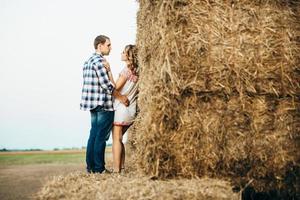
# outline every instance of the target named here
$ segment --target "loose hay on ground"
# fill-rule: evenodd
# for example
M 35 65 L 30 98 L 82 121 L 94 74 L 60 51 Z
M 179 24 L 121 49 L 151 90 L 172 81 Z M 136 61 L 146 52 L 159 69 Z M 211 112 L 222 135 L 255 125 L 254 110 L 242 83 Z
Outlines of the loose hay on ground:
M 110 200 L 115 199 L 150 200 L 154 199 L 161 200 L 181 199 L 200 200 L 232 200 L 239 199 L 239 194 L 233 192 L 228 182 L 219 180 L 209 179 L 186 179 L 162 181 L 163 180 L 152 180 L 148 177 L 144 176 L 139 176 L 132 173 L 125 175 L 93 175 L 95 174 L 90 175 L 83 173 L 74 173 L 64 176 L 55 177 L 44 185 L 41 191 L 37 195 L 37 200 L 53 200 L 57 199 L 80 200 L 93 199 L 97 200 L 103 199 Z

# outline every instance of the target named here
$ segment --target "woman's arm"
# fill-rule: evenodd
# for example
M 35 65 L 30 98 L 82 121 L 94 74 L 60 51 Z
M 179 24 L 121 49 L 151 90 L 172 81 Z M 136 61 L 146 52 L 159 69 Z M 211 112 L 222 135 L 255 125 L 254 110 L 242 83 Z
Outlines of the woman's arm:
M 115 89 L 119 91 L 122 89 L 126 82 L 127 78 L 127 77 L 121 74 L 117 80 L 116 84 L 115 85 Z

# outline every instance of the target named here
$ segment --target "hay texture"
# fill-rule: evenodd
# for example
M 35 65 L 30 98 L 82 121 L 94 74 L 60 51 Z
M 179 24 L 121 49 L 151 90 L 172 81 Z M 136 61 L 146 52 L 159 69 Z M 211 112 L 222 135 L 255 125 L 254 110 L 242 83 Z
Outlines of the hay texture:
M 117 200 L 121 199 L 134 200 L 150 200 L 154 199 L 161 200 L 182 199 L 201 200 L 238 200 L 240 195 L 232 192 L 229 182 L 219 180 L 209 179 L 208 178 L 199 180 L 195 179 L 187 180 L 187 179 L 163 181 L 159 180 L 152 180 L 148 177 L 144 176 L 139 177 L 139 176 L 131 174 L 123 175 L 97 175 L 93 174 L 89 175 L 84 173 L 73 173 L 65 176 L 60 176 L 54 177 L 46 183 L 36 196 L 36 200 L 55 200 L 59 199 L 76 200 L 84 200 L 88 199 L 103 200 Z
M 140 6 L 137 19 L 138 28 L 137 43 L 139 50 L 139 61 L 141 68 L 139 101 L 140 113 L 129 139 L 140 170 L 147 174 L 162 178 L 183 177 L 226 177 L 242 187 L 250 183 L 256 190 L 286 189 L 294 193 L 299 193 L 299 169 L 300 107 L 299 102 L 300 86 L 300 45 L 300 1 L 266 0 L 170 0 L 139 0 Z
M 257 94 L 273 94 L 278 96 L 293 95 L 299 94 L 300 85 L 299 72 L 299 19 L 299 1 L 285 0 L 276 0 L 272 1 L 264 0 L 196 0 L 158 0 L 146 1 L 140 0 L 140 8 L 138 16 L 138 41 L 140 48 L 140 59 L 144 71 L 151 80 L 143 80 L 144 84 L 154 83 L 153 88 L 162 81 L 169 93 L 179 94 L 184 88 L 190 88 L 195 91 L 222 92 L 229 94 L 236 92 L 243 93 L 247 92 Z

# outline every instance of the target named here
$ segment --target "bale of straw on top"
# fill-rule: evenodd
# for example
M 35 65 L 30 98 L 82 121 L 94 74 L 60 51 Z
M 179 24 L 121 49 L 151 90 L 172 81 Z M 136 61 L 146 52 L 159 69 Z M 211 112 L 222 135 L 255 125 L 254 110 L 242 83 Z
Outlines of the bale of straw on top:
M 133 141 L 139 168 L 149 174 L 164 178 L 181 176 L 186 177 L 203 176 L 231 178 L 233 182 L 243 186 L 251 182 L 256 189 L 263 190 L 278 188 L 288 188 L 295 192 L 299 184 L 299 122 L 299 63 L 300 59 L 299 46 L 299 1 L 258 1 L 242 0 L 238 1 L 214 0 L 173 0 L 149 1 L 141 0 L 137 20 L 138 27 L 137 42 L 139 50 L 139 61 L 141 66 L 139 103 L 140 107 L 139 117 L 134 126 Z
M 152 82 L 156 83 L 156 79 L 160 79 L 170 92 L 177 93 L 188 87 L 198 91 L 221 91 L 230 94 L 234 92 L 242 93 L 247 92 L 257 94 L 271 94 L 279 96 L 294 95 L 299 94 L 300 74 L 300 48 L 299 44 L 300 26 L 299 1 L 285 0 L 270 1 L 244 0 L 235 1 L 229 0 L 194 1 L 190 0 L 162 0 L 158 1 L 140 1 L 140 8 L 138 18 L 138 41 L 141 55 L 140 59 L 147 77 L 151 77 Z M 156 73 L 153 78 L 152 73 Z

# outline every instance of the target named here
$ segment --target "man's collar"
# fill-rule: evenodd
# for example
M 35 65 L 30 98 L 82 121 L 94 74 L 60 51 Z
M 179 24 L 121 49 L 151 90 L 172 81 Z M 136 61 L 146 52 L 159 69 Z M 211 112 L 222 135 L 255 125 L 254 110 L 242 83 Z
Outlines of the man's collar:
M 95 54 L 100 55 L 102 57 L 104 56 L 100 53 L 96 51 Z

